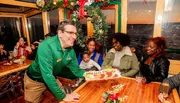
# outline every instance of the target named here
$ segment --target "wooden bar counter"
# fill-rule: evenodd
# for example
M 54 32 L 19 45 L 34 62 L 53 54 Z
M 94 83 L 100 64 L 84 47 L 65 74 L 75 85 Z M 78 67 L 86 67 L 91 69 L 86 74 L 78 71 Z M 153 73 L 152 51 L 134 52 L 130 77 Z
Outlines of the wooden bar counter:
M 131 78 L 128 78 L 125 77 L 116 79 L 108 80 L 92 81 L 88 81 L 86 82 L 74 91 L 75 92 L 79 94 L 80 94 L 80 101 L 77 103 L 103 103 L 102 98 L 101 100 L 103 92 L 109 90 L 107 89 L 111 89 L 112 86 L 119 84 L 124 84 L 125 86 L 124 90 L 122 92 L 122 96 L 126 95 L 127 97 L 128 95 L 128 99 L 121 103 L 160 103 L 160 101 L 158 99 L 159 89 L 160 83 L 154 82 L 153 82 L 149 84 L 145 84 L 137 83 L 135 79 Z M 180 103 L 179 100 L 179 98 L 176 90 L 174 90 L 172 91 L 177 93 L 171 93 L 169 97 L 171 103 Z
M 5 75 L 13 73 L 19 71 L 24 70 L 34 61 L 30 60 L 26 60 L 24 64 L 17 64 L 13 63 L 13 64 L 9 66 L 10 65 L 4 66 L 6 65 L 0 65 L 0 77 L 4 76 Z

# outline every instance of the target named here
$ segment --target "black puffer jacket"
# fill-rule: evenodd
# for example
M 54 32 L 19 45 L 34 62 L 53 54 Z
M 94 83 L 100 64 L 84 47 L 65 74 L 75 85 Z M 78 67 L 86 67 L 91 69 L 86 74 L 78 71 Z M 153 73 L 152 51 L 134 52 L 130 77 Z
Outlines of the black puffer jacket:
M 152 81 L 162 82 L 163 80 L 163 79 L 167 78 L 169 69 L 170 62 L 169 61 L 166 57 L 162 56 L 161 56 L 157 58 L 156 58 L 152 61 L 150 65 L 144 64 L 144 62 L 145 62 L 147 58 L 144 58 L 140 63 L 140 70 L 144 77 L 146 78 L 148 84 L 149 83 Z

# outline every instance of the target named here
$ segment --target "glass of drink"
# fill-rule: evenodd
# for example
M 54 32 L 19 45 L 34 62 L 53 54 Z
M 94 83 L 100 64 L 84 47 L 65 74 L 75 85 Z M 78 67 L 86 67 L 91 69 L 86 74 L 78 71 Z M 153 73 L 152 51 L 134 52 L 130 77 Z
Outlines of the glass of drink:
M 165 82 L 163 82 L 162 85 L 162 91 L 163 97 L 166 99 L 161 103 L 171 103 L 169 99 L 166 97 L 168 97 L 169 87 L 169 83 Z
M 143 79 L 143 76 L 140 71 L 136 76 L 136 81 L 139 83 L 141 83 Z

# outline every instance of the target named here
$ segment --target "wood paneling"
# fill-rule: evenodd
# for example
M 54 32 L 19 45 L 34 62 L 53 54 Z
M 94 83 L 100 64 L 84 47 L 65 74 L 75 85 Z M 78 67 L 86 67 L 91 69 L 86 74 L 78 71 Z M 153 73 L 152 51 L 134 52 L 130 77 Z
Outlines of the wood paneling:
M 28 46 L 30 46 L 30 40 L 28 28 L 27 19 L 25 16 L 26 15 L 22 16 L 22 28 L 24 37 L 28 38 L 27 39 Z
M 128 0 L 121 0 L 121 7 L 122 5 L 121 10 L 121 32 L 123 33 L 127 33 L 127 4 Z
M 175 75 L 176 74 L 180 73 L 180 61 L 178 60 L 168 60 L 170 61 L 169 74 Z
M 92 37 L 94 32 L 93 24 L 91 22 L 91 18 L 89 16 L 87 19 L 87 34 L 88 32 L 87 38 Z
M 48 32 L 49 34 L 49 28 L 50 30 L 49 23 L 49 17 L 48 12 L 42 12 L 42 18 L 43 22 L 44 34 L 45 36 Z
M 42 12 L 41 10 L 32 10 L 32 11 L 25 14 L 26 17 L 32 16 Z
M 58 8 L 59 18 L 59 22 L 63 21 L 64 19 L 64 9 L 62 8 Z
M 25 14 L 19 13 L 8 13 L 0 12 L 0 17 L 21 17 Z
M 37 8 L 36 4 L 32 3 L 22 2 L 23 1 L 10 0 L 0 0 L 0 4 L 4 4 L 17 6 L 28 7 L 33 8 Z
M 162 28 L 162 22 L 164 10 L 165 2 L 165 0 L 157 0 L 156 5 L 155 21 L 154 26 L 154 32 L 153 37 L 156 37 L 161 36 Z

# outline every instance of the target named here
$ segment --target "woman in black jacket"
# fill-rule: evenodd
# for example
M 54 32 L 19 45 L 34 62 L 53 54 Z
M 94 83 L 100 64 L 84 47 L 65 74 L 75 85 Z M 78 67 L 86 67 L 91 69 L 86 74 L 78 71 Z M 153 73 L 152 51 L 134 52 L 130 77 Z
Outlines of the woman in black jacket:
M 144 56 L 140 63 L 140 70 L 144 77 L 145 77 L 143 82 L 150 83 L 152 81 L 162 82 L 163 80 L 163 79 L 167 78 L 169 69 L 170 62 L 169 61 L 165 56 L 165 49 L 166 45 L 165 42 L 165 38 L 163 37 L 157 37 L 149 39 L 147 45 L 145 49 L 146 51 L 147 56 Z

